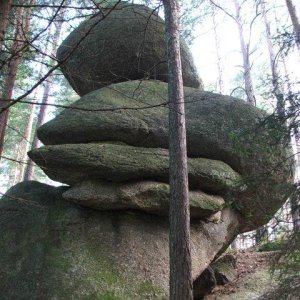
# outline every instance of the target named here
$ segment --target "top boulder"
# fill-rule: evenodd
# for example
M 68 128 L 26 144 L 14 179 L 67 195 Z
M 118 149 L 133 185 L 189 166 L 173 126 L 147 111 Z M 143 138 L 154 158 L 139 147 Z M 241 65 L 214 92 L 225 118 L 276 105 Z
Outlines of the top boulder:
M 91 18 L 85 21 L 66 38 L 58 49 L 57 54 L 58 61 L 62 62 L 61 69 L 71 85 L 78 94 L 82 96 L 94 90 L 107 86 L 111 84 L 130 80 L 143 79 L 155 79 L 167 82 L 167 72 L 165 34 L 165 23 L 156 13 L 156 11 L 144 6 L 121 2 L 113 8 L 106 8 Z M 198 76 L 189 50 L 185 42 L 181 40 L 181 50 L 183 81 L 185 86 L 197 88 L 201 88 L 201 81 Z

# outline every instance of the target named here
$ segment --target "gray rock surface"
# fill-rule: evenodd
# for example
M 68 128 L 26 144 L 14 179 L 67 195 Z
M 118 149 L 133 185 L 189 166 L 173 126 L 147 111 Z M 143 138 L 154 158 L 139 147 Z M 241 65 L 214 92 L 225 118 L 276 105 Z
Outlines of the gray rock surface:
M 116 182 L 123 182 L 133 180 L 153 180 L 157 181 L 168 182 L 169 178 L 168 176 L 169 164 L 168 150 L 157 148 L 149 148 L 135 147 L 121 144 L 99 143 L 91 143 L 87 144 L 75 144 L 51 145 L 31 150 L 28 154 L 31 159 L 38 164 L 51 179 L 72 185 L 90 179 L 99 179 Z M 189 184 L 192 189 L 221 193 L 238 186 L 240 178 L 239 174 L 226 164 L 220 161 L 201 158 L 188 158 L 189 176 Z
M 79 95 L 83 95 L 113 83 L 139 79 L 147 79 L 152 78 L 164 81 L 167 81 L 167 73 L 165 31 L 164 21 L 157 14 L 157 12 L 142 5 L 138 5 L 122 2 L 112 10 L 103 8 L 101 13 L 83 22 L 66 38 L 58 49 L 57 54 L 57 58 L 61 61 L 67 60 L 62 64 L 61 69 L 73 88 Z M 201 82 L 199 78 L 187 45 L 182 39 L 181 46 L 182 69 L 184 85 L 197 88 L 201 88 Z
M 194 300 L 198 300 L 203 299 L 204 296 L 211 293 L 214 288 L 215 288 L 217 284 L 214 272 L 210 266 L 208 266 L 208 268 L 204 270 L 201 274 L 193 283 L 193 288 Z
M 164 82 L 147 80 L 142 82 L 138 81 L 126 82 L 109 86 L 90 93 L 71 105 L 69 109 L 65 109 L 61 114 L 38 129 L 38 137 L 45 144 L 62 144 L 87 143 L 100 141 L 117 141 L 136 146 L 168 148 L 168 110 L 167 101 L 168 85 Z M 189 157 L 205 157 L 224 161 L 240 173 L 247 176 L 251 170 L 258 171 L 263 167 L 272 170 L 277 160 L 283 158 L 285 153 L 279 144 L 268 148 L 268 142 L 274 144 L 271 129 L 261 126 L 257 128 L 259 121 L 265 117 L 263 111 L 250 105 L 239 99 L 214 93 L 201 91 L 197 89 L 185 88 L 185 92 L 187 132 L 187 147 Z M 263 151 L 265 147 L 273 151 L 275 160 L 273 165 L 272 160 L 266 159 L 265 155 L 271 156 Z
M 166 161 L 162 154 L 152 155 L 161 148 L 168 148 L 168 124 L 167 83 L 148 80 L 143 82 L 135 81 L 116 84 L 90 93 L 80 99 L 54 119 L 41 127 L 38 135 L 45 144 L 71 144 L 67 145 L 48 146 L 39 150 L 35 150 L 30 154 L 52 179 L 72 184 L 89 179 L 99 179 L 115 181 L 140 180 L 148 179 L 167 182 Z M 187 146 L 189 161 L 201 158 L 207 158 L 224 162 L 242 175 L 241 194 L 233 193 L 226 195 L 227 202 L 244 216 L 244 231 L 252 230 L 266 223 L 279 208 L 287 198 L 291 176 L 290 156 L 287 150 L 288 141 L 283 138 L 286 129 L 274 119 L 273 122 L 262 122 L 265 115 L 262 111 L 238 99 L 185 87 L 185 96 L 187 120 Z M 129 151 L 118 151 L 106 157 L 106 169 L 99 168 L 98 158 L 103 156 L 96 151 L 84 150 L 99 142 L 105 141 L 128 144 L 139 148 L 123 148 Z M 194 182 L 197 176 L 190 176 L 191 188 L 214 193 L 223 190 L 215 182 L 213 187 L 200 173 L 201 181 Z M 197 168 L 190 166 L 190 171 L 195 172 Z M 111 174 L 112 168 L 119 178 Z M 139 155 L 144 151 L 150 155 Z M 82 146 L 87 142 L 91 146 Z M 222 166 L 222 175 L 226 170 Z M 134 176 L 127 176 L 132 171 Z M 226 176 L 232 179 L 232 175 Z
M 169 274 L 168 263 L 168 223 L 167 218 L 139 212 L 118 211 L 102 212 L 81 207 L 63 200 L 61 195 L 65 188 L 56 188 L 36 182 L 22 182 L 10 189 L 0 201 L 0 283 L 0 292 L 2 300 L 21 299 L 55 299 L 59 300 L 84 299 L 120 299 L 124 300 L 157 299 L 168 299 L 168 278 Z M 217 224 L 200 221 L 193 222 L 191 226 L 192 254 L 192 271 L 194 280 L 203 271 L 218 252 L 227 247 L 238 229 L 238 221 L 236 216 L 229 208 L 222 210 L 222 222 Z
M 84 181 L 71 187 L 63 194 L 63 198 L 69 201 L 72 201 L 81 205 L 95 209 L 102 210 L 121 210 L 132 209 L 160 215 L 168 216 L 169 212 L 169 185 L 165 183 L 149 181 L 142 181 L 126 183 L 116 183 L 101 181 Z M 190 210 L 191 218 L 207 218 L 211 221 L 212 215 L 221 210 L 224 206 L 225 202 L 223 198 L 219 196 L 206 194 L 200 191 L 190 191 L 189 195 L 190 203 Z
M 219 258 L 214 262 L 210 265 L 214 273 L 216 279 L 217 285 L 225 285 L 226 283 L 234 281 L 238 276 L 237 265 L 237 260 L 235 256 L 231 254 L 225 254 Z

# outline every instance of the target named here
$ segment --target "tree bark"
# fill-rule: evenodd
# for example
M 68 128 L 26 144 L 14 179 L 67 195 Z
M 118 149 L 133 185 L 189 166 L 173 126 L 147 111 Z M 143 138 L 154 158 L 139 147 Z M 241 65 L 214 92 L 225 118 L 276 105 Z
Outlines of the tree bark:
M 39 141 L 37 137 L 37 133 L 36 131 L 44 122 L 46 114 L 50 88 L 52 83 L 50 76 L 45 82 L 42 100 L 42 104 L 39 109 L 38 118 L 35 128 L 35 130 L 31 146 L 33 149 L 38 147 Z M 56 26 L 52 43 L 52 47 L 49 49 L 49 41 L 47 44 L 45 51 L 47 53 L 50 51 L 51 56 L 55 57 L 58 42 L 61 32 L 62 26 L 62 22 L 58 22 L 55 26 Z M 34 163 L 29 157 L 27 163 L 25 167 L 23 179 L 25 181 L 32 180 L 34 173 Z M 60 11 L 60 18 L 62 21 L 65 13 L 65 8 Z M 28 145 L 25 154 L 27 155 L 28 149 Z M 31 136 L 31 131 L 30 134 Z
M 5 36 L 7 27 L 9 14 L 12 2 L 12 0 L 0 0 L 0 50 L 1 52 L 4 41 Z
M 243 26 L 240 14 L 241 7 L 239 3 L 235 0 L 233 0 L 235 7 L 236 11 L 236 15 L 235 19 L 238 27 L 239 33 L 241 50 L 243 59 L 243 71 L 244 75 L 245 91 L 247 96 L 247 100 L 251 105 L 256 106 L 256 100 L 254 92 L 253 84 L 251 76 L 251 66 L 249 56 L 249 45 L 246 44 L 244 36 Z
M 292 23 L 295 36 L 295 40 L 298 48 L 300 51 L 300 24 L 297 15 L 295 7 L 292 2 L 292 0 L 286 0 L 286 3 L 288 10 Z
M 224 93 L 224 89 L 223 72 L 222 61 L 220 49 L 220 44 L 219 35 L 217 30 L 217 26 L 215 14 L 216 14 L 216 10 L 214 5 L 212 5 L 212 11 L 213 9 L 212 16 L 213 26 L 215 43 L 216 49 L 217 59 L 218 77 L 218 83 L 219 91 L 222 95 Z
M 45 82 L 44 91 L 43 93 L 42 104 L 39 111 L 36 126 L 36 130 L 43 124 L 45 119 L 47 107 L 48 100 L 49 96 L 50 86 L 49 77 Z M 32 160 L 28 158 L 28 162 L 25 168 L 23 180 L 25 181 L 32 180 L 34 172 L 34 164 Z M 39 142 L 36 131 L 35 132 L 32 143 L 32 147 L 33 149 L 38 148 L 39 144 Z
M 192 291 L 191 263 L 190 242 L 190 219 L 188 195 L 187 157 L 186 142 L 186 134 L 183 87 L 181 63 L 179 33 L 179 5 L 177 0 L 164 0 L 166 27 L 167 50 L 168 58 L 169 85 L 169 144 L 170 166 L 170 211 L 169 215 L 170 221 L 170 232 L 169 236 L 170 250 L 170 300 L 188 300 L 193 298 Z
M 25 130 L 21 141 L 19 146 L 18 159 L 20 162 L 16 179 L 17 183 L 18 182 L 22 181 L 24 174 L 26 163 L 27 157 L 27 153 L 29 146 L 30 137 L 34 119 L 35 105 L 31 105 L 30 111 L 29 115 L 27 119 Z M 30 19 L 32 11 L 32 7 L 31 6 L 35 4 L 35 0 L 30 0 L 29 5 L 29 7 L 26 12 L 25 23 L 25 27 L 24 25 L 25 31 L 24 30 L 25 35 L 28 32 L 30 24 Z
M 30 145 L 30 141 L 32 133 L 33 124 L 34 120 L 36 105 L 32 104 L 30 108 L 30 112 L 28 117 L 27 120 L 26 126 L 23 137 L 22 138 L 20 150 L 20 161 L 22 162 L 20 166 L 18 178 L 18 182 L 25 180 L 25 171 L 27 167 L 27 152 L 29 151 Z M 38 88 L 35 93 L 33 98 L 36 99 L 38 90 Z
M 281 85 L 280 87 L 279 77 L 280 79 L 279 73 L 277 69 L 277 65 L 273 48 L 271 31 L 270 29 L 270 25 L 267 17 L 264 0 L 260 2 L 261 6 L 262 15 L 265 27 L 266 37 L 268 48 L 270 65 L 271 69 L 272 79 L 273 91 L 271 92 L 275 95 L 276 99 L 276 106 L 278 114 L 279 117 L 283 119 L 285 115 L 285 105 L 283 91 Z
M 5 101 L 0 101 L 0 109 L 6 106 L 8 102 L 12 99 L 13 90 L 15 82 L 18 67 L 20 63 L 20 54 L 18 52 L 22 44 L 23 32 L 26 28 L 23 29 L 22 18 L 23 13 L 23 9 L 21 6 L 17 11 L 17 15 L 15 20 L 16 24 L 14 38 L 14 40 L 11 51 L 14 56 L 10 61 L 8 65 L 8 73 L 5 79 L 3 92 L 2 95 L 2 99 Z M 4 143 L 5 133 L 6 128 L 8 120 L 9 111 L 6 110 L 0 113 L 0 161 L 2 156 Z

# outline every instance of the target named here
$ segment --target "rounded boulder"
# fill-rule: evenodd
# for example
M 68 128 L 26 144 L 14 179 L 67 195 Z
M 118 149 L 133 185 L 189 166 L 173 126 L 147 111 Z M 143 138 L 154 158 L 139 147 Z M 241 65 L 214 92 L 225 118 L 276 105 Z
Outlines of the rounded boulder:
M 71 85 L 78 94 L 82 96 L 92 91 L 111 84 L 130 80 L 143 79 L 155 79 L 167 82 L 167 73 L 165 31 L 165 23 L 157 14 L 155 10 L 149 8 L 142 5 L 136 5 L 122 2 L 112 8 L 103 8 L 100 12 L 84 22 L 78 27 L 66 38 L 58 49 L 57 54 L 58 60 L 62 63 L 61 70 Z M 193 59 L 185 42 L 181 40 L 181 48 L 182 68 L 184 85 L 190 87 L 201 88 L 201 82 L 197 74 L 196 68 L 193 63 Z

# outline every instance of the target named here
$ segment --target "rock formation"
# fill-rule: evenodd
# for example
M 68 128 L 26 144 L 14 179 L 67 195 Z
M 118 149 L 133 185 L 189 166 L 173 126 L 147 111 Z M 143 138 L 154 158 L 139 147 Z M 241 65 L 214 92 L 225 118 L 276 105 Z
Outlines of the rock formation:
M 78 27 L 63 43 L 58 52 L 58 58 L 64 60 L 62 70 L 76 91 L 83 96 L 53 120 L 39 128 L 38 136 L 46 146 L 29 151 L 29 155 L 50 178 L 69 185 L 57 188 L 34 182 L 21 183 L 10 189 L 0 202 L 0 246 L 4 253 L 0 258 L 0 292 L 4 299 L 166 299 L 168 295 L 168 136 L 168 112 L 166 72 L 163 30 L 163 21 L 145 6 L 121 4 L 101 21 L 101 16 L 95 16 Z M 264 113 L 238 99 L 202 91 L 199 87 L 200 83 L 188 51 L 182 41 L 187 122 L 187 135 L 191 217 L 192 269 L 196 294 L 201 294 L 197 279 L 215 258 L 224 251 L 238 233 L 255 228 L 267 222 L 285 199 L 286 186 L 291 175 L 283 140 L 275 143 L 273 129 L 261 123 Z M 91 32 L 73 52 L 73 45 L 94 26 Z M 120 51 L 126 40 L 126 47 L 120 56 Z M 109 40 L 114 35 L 114 44 Z
M 58 59 L 63 62 L 62 67 L 62 71 L 75 91 L 81 96 L 105 86 L 115 83 L 131 80 L 151 78 L 167 82 L 167 71 L 165 39 L 165 29 L 164 22 L 157 14 L 156 10 L 151 9 L 142 5 L 134 5 L 126 2 L 122 2 L 113 9 L 109 8 L 103 8 L 100 13 L 85 21 L 66 38 L 58 49 L 57 54 Z M 182 68 L 184 85 L 197 88 L 201 87 L 201 82 L 199 78 L 190 53 L 186 44 L 182 39 L 181 48 Z

